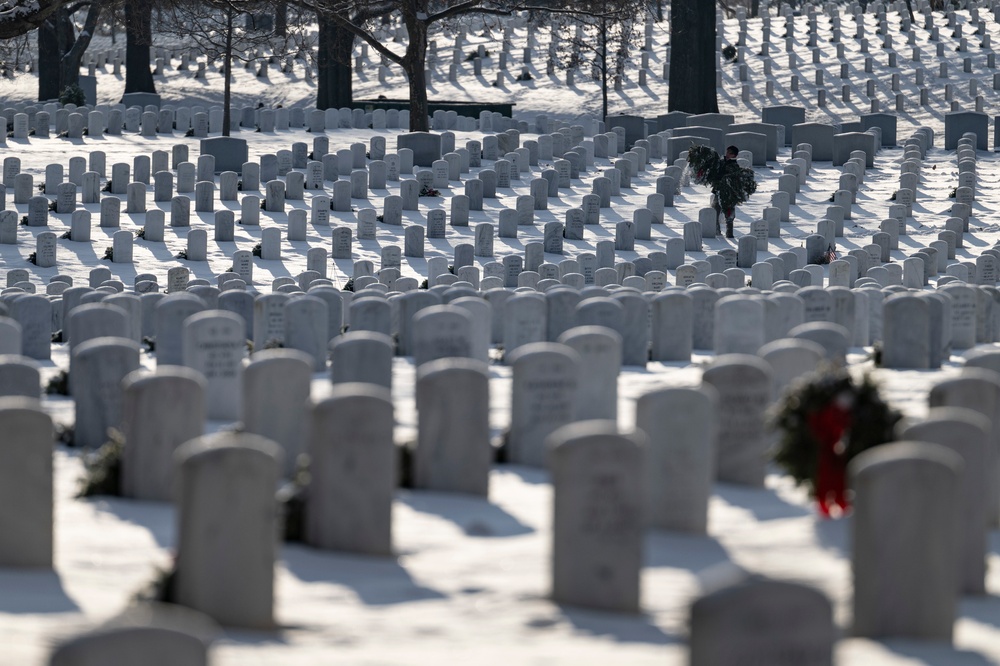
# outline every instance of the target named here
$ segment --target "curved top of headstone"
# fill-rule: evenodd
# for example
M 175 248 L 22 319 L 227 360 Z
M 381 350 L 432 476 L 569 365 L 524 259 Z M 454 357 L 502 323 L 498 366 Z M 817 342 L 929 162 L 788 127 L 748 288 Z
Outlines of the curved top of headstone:
M 174 456 L 177 465 L 186 465 L 201 461 L 205 461 L 226 456 L 235 450 L 243 451 L 250 455 L 271 459 L 280 467 L 283 455 L 283 451 L 279 445 L 267 438 L 254 434 L 243 432 L 219 432 L 213 434 L 205 435 L 187 442 L 176 449 Z
M 96 348 L 102 348 L 110 346 L 121 347 L 126 347 L 132 350 L 138 355 L 140 351 L 139 344 L 133 340 L 128 338 L 111 336 L 103 336 L 88 340 L 78 345 L 74 350 L 74 357 L 86 355 Z
M 256 352 L 249 358 L 244 361 L 248 368 L 251 366 L 258 367 L 266 365 L 296 363 L 304 365 L 311 371 L 313 360 L 310 355 L 300 350 L 285 348 L 276 348 L 272 349 L 266 349 Z
M 46 418 L 50 418 L 43 410 L 41 402 L 37 399 L 21 396 L 6 396 L 0 398 L 0 411 L 18 411 L 22 410 L 36 412 L 43 414 Z M 8 358 L 5 356 L 0 356 L 0 358 Z
M 580 359 L 578 354 L 571 348 L 563 344 L 552 342 L 534 342 L 522 345 L 513 351 L 506 360 L 508 365 L 514 365 L 520 362 L 527 362 L 533 360 L 532 357 L 539 355 L 561 355 L 568 361 L 575 363 L 579 363 Z
M 480 374 L 486 378 L 489 374 L 488 364 L 478 359 L 458 357 L 447 357 L 426 362 L 417 367 L 417 380 L 420 381 L 436 375 L 457 371 Z
M 816 354 L 817 358 L 822 359 L 826 354 L 825 349 L 820 345 L 812 340 L 800 338 L 782 338 L 765 344 L 758 350 L 757 355 L 766 360 L 773 354 L 779 354 L 791 350 L 799 350 Z
M 330 341 L 330 346 L 331 350 L 342 345 L 348 345 L 362 343 L 378 343 L 386 345 L 390 349 L 394 348 L 394 344 L 392 338 L 388 335 L 376 331 L 354 330 L 350 330 Z
M 987 382 L 994 385 L 1000 390 L 1000 373 L 989 369 L 976 367 L 965 367 L 958 376 L 953 376 L 939 381 L 932 386 L 929 393 L 929 399 L 933 405 L 935 396 L 947 391 L 949 387 L 972 381 Z
M 996 349 L 992 348 L 971 349 L 965 356 L 965 368 L 980 368 L 1000 372 L 1000 349 Z
M 166 666 L 170 664 L 184 664 L 188 666 L 206 666 L 208 662 L 208 648 L 205 642 L 198 637 L 177 630 L 157 627 L 124 627 L 100 630 L 72 638 L 56 648 L 49 660 L 49 666 L 85 666 L 131 662 L 142 663 L 148 666 Z
M 957 406 L 940 406 L 929 409 L 924 420 L 913 422 L 904 419 L 896 424 L 896 436 L 901 440 L 911 439 L 919 441 L 922 428 L 927 427 L 940 423 L 959 423 L 980 430 L 982 435 L 986 435 L 992 432 L 991 420 L 981 413 L 969 408 Z M 963 438 L 962 433 L 955 431 L 954 436 Z
M 957 475 L 963 463 L 960 455 L 940 445 L 916 441 L 900 441 L 872 447 L 859 454 L 847 464 L 851 478 L 878 472 L 886 467 L 900 463 L 921 463 L 946 468 Z
M 599 439 L 612 438 L 619 440 L 620 445 L 630 444 L 639 449 L 644 449 L 648 444 L 648 439 L 645 433 L 639 430 L 623 433 L 619 430 L 615 421 L 609 420 L 586 420 L 572 423 L 562 426 L 551 433 L 546 439 L 545 445 L 553 459 L 559 457 L 570 450 L 574 444 L 595 438 Z
M 206 381 L 202 373 L 186 366 L 172 365 L 158 366 L 153 373 L 141 368 L 130 373 L 122 380 L 123 388 L 127 389 L 134 386 L 143 386 L 167 378 L 179 379 L 189 382 L 193 382 L 204 389 Z
M 327 396 L 326 400 L 349 398 L 357 398 L 361 397 L 371 399 L 377 399 L 392 405 L 391 391 L 387 388 L 382 386 L 369 383 L 351 382 L 347 382 L 333 385 Z
M 770 365 L 765 361 L 757 356 L 749 354 L 723 354 L 715 357 L 705 372 L 706 373 L 724 368 L 736 366 L 749 366 L 758 369 L 769 377 L 772 373 Z
M 609 338 L 616 342 L 618 345 L 622 345 L 622 336 L 616 331 L 608 327 L 596 325 L 586 325 L 584 326 L 575 326 L 566 330 L 559 335 L 557 342 L 561 344 L 567 344 L 571 341 L 579 338 L 592 337 L 602 337 Z

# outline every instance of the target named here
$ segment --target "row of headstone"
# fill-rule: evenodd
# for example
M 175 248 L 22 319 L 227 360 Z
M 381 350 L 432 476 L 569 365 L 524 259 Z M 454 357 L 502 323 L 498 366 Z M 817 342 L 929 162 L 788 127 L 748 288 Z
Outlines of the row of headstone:
M 921 106 L 928 106 L 932 89 L 925 81 L 926 70 L 918 64 L 925 58 L 917 41 L 917 30 L 911 30 L 907 7 L 903 9 L 898 33 L 893 32 L 884 15 L 876 21 L 882 48 L 888 52 L 885 59 L 865 56 L 864 71 L 874 77 L 867 81 L 866 94 L 871 100 L 872 112 L 878 111 L 880 104 L 875 95 L 880 73 L 892 83 L 887 97 L 894 100 L 896 112 L 904 112 L 909 98 L 900 90 L 899 81 L 900 54 L 894 49 L 894 36 L 905 37 L 908 51 L 903 58 L 916 64 L 915 80 Z M 964 73 L 983 73 L 986 77 L 993 76 L 995 87 L 999 78 L 991 72 L 997 66 L 987 29 L 988 23 L 980 18 L 977 10 L 970 14 L 969 27 L 975 26 L 976 34 L 982 36 L 980 45 L 986 52 L 986 69 L 975 69 L 983 59 L 972 58 L 969 45 L 973 38 L 962 35 L 963 24 L 956 22 L 952 11 L 946 27 L 935 25 L 929 3 L 922 3 L 924 39 L 927 48 L 933 47 L 939 59 L 948 49 L 968 53 L 963 59 Z M 846 49 L 841 29 L 841 14 L 833 12 L 830 18 L 830 32 L 820 39 L 816 17 L 818 11 L 829 12 L 825 6 L 819 11 L 814 5 L 810 10 L 806 47 L 812 51 L 812 64 L 819 66 L 825 57 L 819 46 L 820 41 L 832 44 L 836 50 L 835 56 L 840 63 L 840 78 L 845 81 L 850 75 Z M 798 92 L 801 67 L 803 63 L 801 41 L 795 40 L 795 25 L 793 16 L 780 16 L 786 27 L 784 49 L 788 56 L 789 86 L 792 93 Z M 749 80 L 747 22 L 741 19 L 738 23 L 736 62 L 738 73 L 728 77 L 740 86 L 743 102 L 749 102 L 752 89 Z M 764 74 L 768 77 L 764 89 L 767 100 L 775 98 L 774 63 L 771 50 L 772 44 L 771 16 L 762 12 L 760 52 Z M 855 26 L 848 31 L 857 43 L 860 54 L 869 54 L 873 46 L 868 38 L 861 8 L 856 5 L 854 15 Z M 949 83 L 947 65 L 943 63 L 939 67 L 938 85 L 944 84 L 944 102 L 951 102 L 951 111 L 961 111 L 965 107 L 955 96 L 955 84 Z M 977 113 L 985 109 L 985 98 L 979 91 L 976 78 L 969 83 L 969 105 L 974 101 Z M 824 69 L 816 68 L 817 103 L 825 106 L 827 97 L 823 79 Z M 726 27 L 720 18 L 717 29 L 720 52 Z M 844 84 L 841 92 L 845 106 L 851 102 L 850 95 L 851 86 Z M 727 86 L 725 81 L 727 68 L 723 67 L 717 74 L 718 86 Z M 952 41 L 941 37 L 944 30 L 953 35 Z

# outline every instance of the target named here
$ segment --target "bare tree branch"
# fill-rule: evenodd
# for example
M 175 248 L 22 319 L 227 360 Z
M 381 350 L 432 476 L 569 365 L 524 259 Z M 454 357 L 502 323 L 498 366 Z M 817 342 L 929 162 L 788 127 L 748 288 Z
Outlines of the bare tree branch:
M 92 4 L 90 0 L 84 0 L 68 6 L 66 8 L 67 13 L 71 15 L 84 8 L 84 7 L 88 7 Z
M 349 17 L 343 14 L 335 13 L 323 14 L 331 20 L 336 22 L 350 32 L 366 42 L 377 52 L 396 64 L 402 65 L 404 62 L 404 58 L 387 47 L 373 34 L 369 31 L 351 21 Z
M 66 0 L 0 0 L 0 39 L 11 39 L 35 30 L 57 9 L 66 4 Z
M 78 67 L 83 53 L 88 47 L 95 32 L 103 7 L 103 2 L 98 0 L 92 3 L 79 3 L 82 4 L 90 4 L 90 8 L 87 14 L 83 28 L 81 32 L 78 36 L 69 52 L 63 56 L 63 60 L 70 63 L 75 61 Z
M 507 9 L 484 7 L 482 0 L 465 0 L 467 1 L 449 7 L 429 16 L 424 20 L 428 24 L 463 14 L 474 13 L 478 13 L 494 15 L 509 15 L 511 10 Z

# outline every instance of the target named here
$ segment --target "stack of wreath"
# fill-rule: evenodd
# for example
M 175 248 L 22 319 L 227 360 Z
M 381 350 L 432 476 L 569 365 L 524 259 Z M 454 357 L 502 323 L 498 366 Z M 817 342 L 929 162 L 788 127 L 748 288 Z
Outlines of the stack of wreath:
M 725 160 L 713 149 L 707 146 L 697 145 L 689 149 L 687 159 L 694 183 L 710 186 L 717 197 L 720 206 L 725 212 L 748 201 L 751 195 L 755 193 L 757 188 L 754 171 L 750 168 L 742 167 L 734 160 Z

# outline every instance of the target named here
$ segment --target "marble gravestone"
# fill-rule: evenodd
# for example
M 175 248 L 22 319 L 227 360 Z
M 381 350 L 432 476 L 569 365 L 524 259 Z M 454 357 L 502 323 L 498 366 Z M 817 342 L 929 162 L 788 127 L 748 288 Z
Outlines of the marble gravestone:
M 392 554 L 391 526 L 393 493 L 396 485 L 396 451 L 393 442 L 393 406 L 388 388 L 365 383 L 342 383 L 334 386 L 329 396 L 312 407 L 309 419 L 307 450 L 311 460 L 310 473 L 311 477 L 310 490 L 305 509 L 305 540 L 309 545 L 326 550 L 340 550 L 370 555 L 387 556 Z M 342 345 L 346 335 L 338 339 Z
M 552 600 L 558 603 L 617 612 L 635 613 L 640 611 L 640 574 L 643 556 L 643 532 L 644 484 L 641 472 L 645 458 L 646 436 L 640 431 L 630 434 L 618 434 L 615 424 L 609 421 L 583 421 L 557 429 L 547 439 L 554 497 L 552 536 Z

